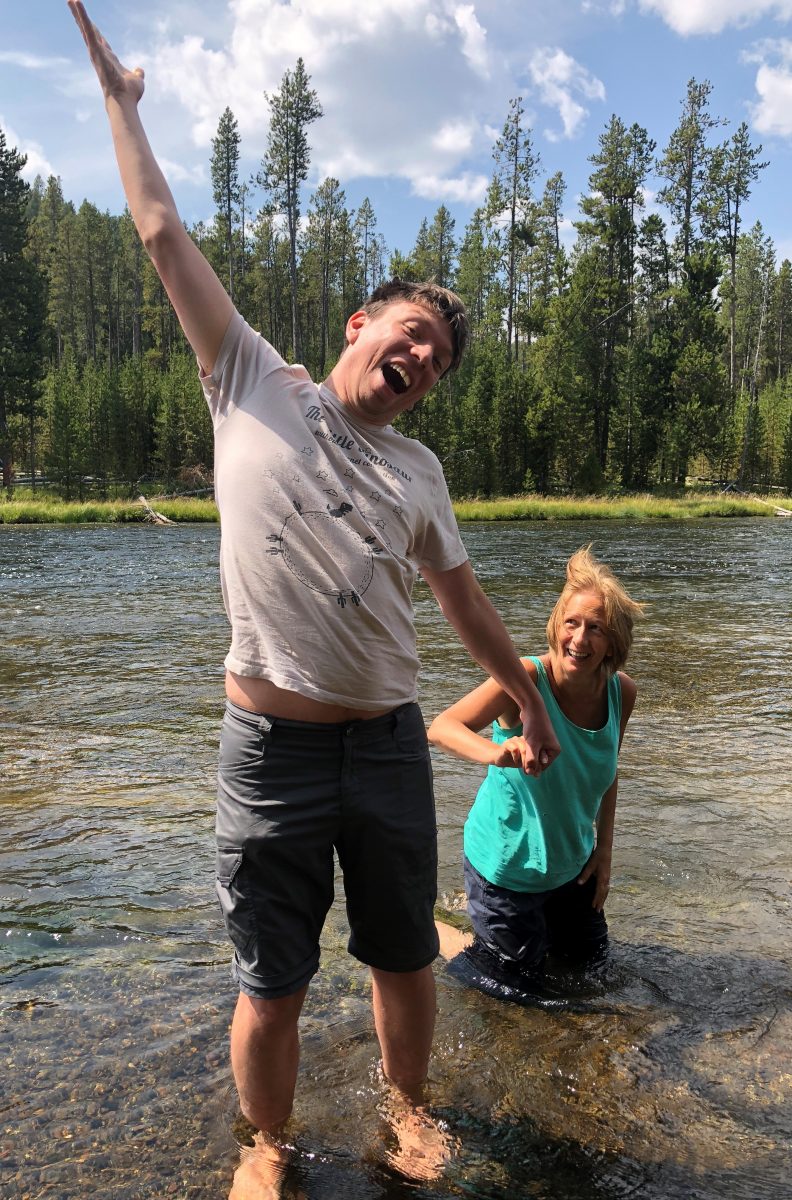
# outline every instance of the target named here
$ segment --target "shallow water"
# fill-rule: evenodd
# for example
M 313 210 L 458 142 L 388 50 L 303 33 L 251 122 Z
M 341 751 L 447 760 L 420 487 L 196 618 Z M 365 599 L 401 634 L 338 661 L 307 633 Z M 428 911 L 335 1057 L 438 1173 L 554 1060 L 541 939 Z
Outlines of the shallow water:
M 628 1196 L 675 1200 L 786 1198 L 792 1164 L 792 848 L 787 810 L 792 772 L 792 522 L 768 521 L 465 526 L 464 538 L 479 574 L 523 652 L 543 650 L 545 622 L 571 551 L 589 540 L 650 609 L 630 663 L 640 694 L 622 754 L 613 889 L 607 905 L 614 953 L 602 978 L 575 980 L 568 1007 L 524 1008 L 474 993 L 443 967 L 437 968 L 440 1005 L 431 1102 L 461 1147 L 441 1183 L 411 1186 L 386 1169 L 366 972 L 346 956 L 343 906 L 338 900 L 325 932 L 322 966 L 309 994 L 289 1194 L 367 1200 L 414 1196 L 620 1200 Z M 0 527 L 0 800 L 3 834 L 0 844 L 0 1193 L 4 1197 L 213 1198 L 226 1195 L 236 1159 L 226 1033 L 235 998 L 213 894 L 212 795 L 227 630 L 219 599 L 216 528 Z M 427 716 L 480 679 L 421 584 L 415 595 L 423 664 L 422 701 Z M 436 756 L 442 899 L 451 909 L 459 904 L 461 827 L 479 778 L 476 768 Z

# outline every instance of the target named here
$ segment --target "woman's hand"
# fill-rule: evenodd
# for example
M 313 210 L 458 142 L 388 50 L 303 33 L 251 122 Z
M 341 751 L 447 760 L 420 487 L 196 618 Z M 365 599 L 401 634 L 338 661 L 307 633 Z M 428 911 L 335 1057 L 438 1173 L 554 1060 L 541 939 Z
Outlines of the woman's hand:
M 68 0 L 69 6 L 82 34 L 106 100 L 113 97 L 119 100 L 127 96 L 136 104 L 140 101 L 144 90 L 144 70 L 138 67 L 131 71 L 122 65 L 103 36 L 89 18 L 83 4 L 78 0 Z
M 492 744 L 491 748 L 493 756 L 491 765 L 499 767 L 511 767 L 522 768 L 527 748 L 525 738 L 521 735 L 507 739 L 504 743 Z
M 602 912 L 609 891 L 611 870 L 611 849 L 603 845 L 596 845 L 578 878 L 578 884 L 583 885 L 594 874 L 596 882 L 592 906 L 595 910 Z

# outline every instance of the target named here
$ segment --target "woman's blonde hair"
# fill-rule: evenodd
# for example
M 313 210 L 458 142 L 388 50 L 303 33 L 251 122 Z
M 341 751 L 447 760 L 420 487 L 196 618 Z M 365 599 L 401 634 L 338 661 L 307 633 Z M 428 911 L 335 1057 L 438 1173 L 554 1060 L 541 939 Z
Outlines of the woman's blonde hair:
M 600 595 L 606 616 L 607 634 L 611 642 L 612 654 L 603 662 L 603 668 L 610 676 L 626 664 L 632 642 L 634 621 L 643 617 L 644 605 L 633 600 L 627 593 L 609 567 L 597 560 L 591 552 L 591 543 L 573 554 L 566 564 L 566 583 L 552 611 L 547 624 L 547 638 L 551 650 L 557 650 L 564 610 L 571 597 L 585 591 L 593 591 Z

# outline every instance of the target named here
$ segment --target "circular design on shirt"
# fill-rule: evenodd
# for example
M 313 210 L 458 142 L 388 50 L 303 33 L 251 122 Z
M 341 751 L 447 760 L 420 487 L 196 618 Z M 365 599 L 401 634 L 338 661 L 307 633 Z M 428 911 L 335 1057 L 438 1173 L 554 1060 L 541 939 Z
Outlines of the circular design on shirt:
M 373 577 L 374 555 L 382 552 L 382 548 L 373 537 L 364 538 L 343 520 L 353 507 L 343 501 L 336 507 L 328 505 L 326 511 L 312 510 L 302 512 L 298 502 L 294 502 L 295 511 L 285 519 L 280 535 L 270 535 L 268 540 L 278 544 L 268 552 L 281 555 L 291 573 L 305 586 L 323 595 L 334 596 L 341 607 L 346 607 L 347 601 L 358 606 Z M 339 589 L 337 581 L 340 577 L 347 581 L 347 586 Z M 317 542 L 321 548 L 317 553 Z

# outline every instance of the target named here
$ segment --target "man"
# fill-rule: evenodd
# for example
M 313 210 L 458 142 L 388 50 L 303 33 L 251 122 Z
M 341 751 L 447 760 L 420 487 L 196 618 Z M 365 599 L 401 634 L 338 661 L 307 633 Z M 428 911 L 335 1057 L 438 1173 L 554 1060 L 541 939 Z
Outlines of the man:
M 392 430 L 391 420 L 420 400 L 462 358 L 468 331 L 463 305 L 452 293 L 432 285 L 388 285 L 347 321 L 345 350 L 324 385 L 315 385 L 302 367 L 290 367 L 241 318 L 213 271 L 186 233 L 139 121 L 144 72 L 125 70 L 76 0 L 69 0 L 103 89 L 118 163 L 131 214 L 198 360 L 216 432 L 215 487 L 222 520 L 221 577 L 233 638 L 226 664 L 227 709 L 222 736 L 218 800 L 218 894 L 235 951 L 234 971 L 241 990 L 232 1025 L 231 1058 L 242 1110 L 258 1129 L 276 1137 L 291 1113 L 298 1063 L 298 1019 L 310 978 L 318 967 L 320 930 L 332 899 L 333 846 L 344 869 L 351 951 L 371 968 L 375 1021 L 386 1079 L 414 1106 L 421 1102 L 436 1014 L 431 962 L 439 949 L 432 916 L 436 884 L 436 834 L 427 741 L 415 697 L 418 665 L 410 593 L 418 568 L 472 656 L 512 695 L 525 719 L 524 770 L 538 774 L 559 752 L 546 712 L 499 618 L 476 581 L 458 534 L 439 462 L 426 448 Z

